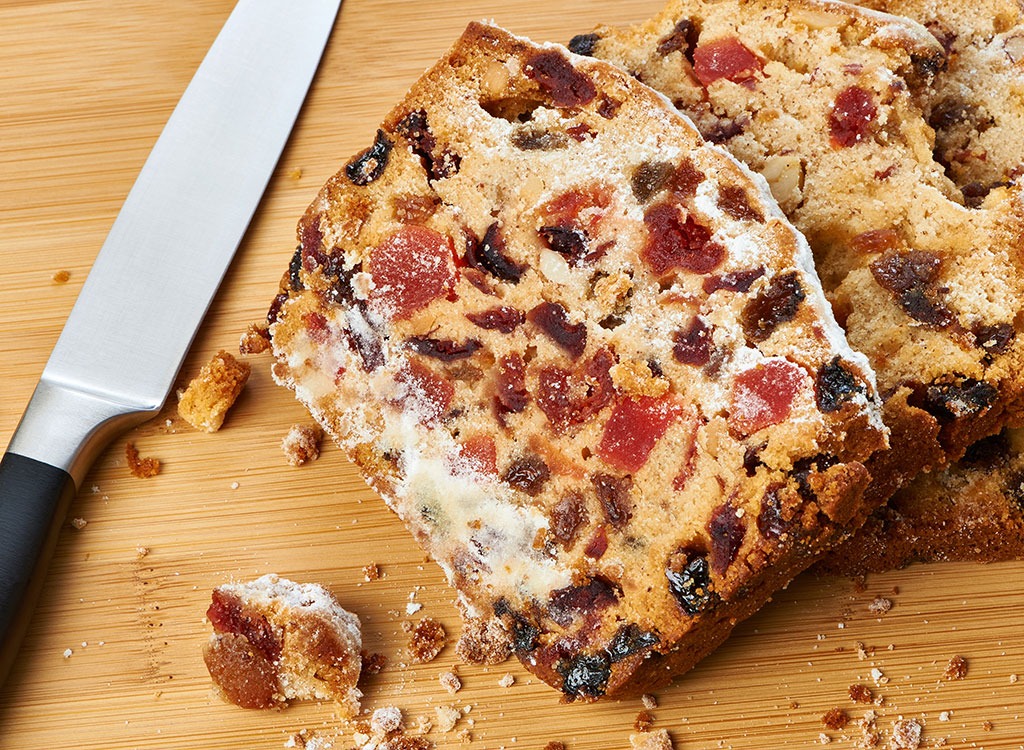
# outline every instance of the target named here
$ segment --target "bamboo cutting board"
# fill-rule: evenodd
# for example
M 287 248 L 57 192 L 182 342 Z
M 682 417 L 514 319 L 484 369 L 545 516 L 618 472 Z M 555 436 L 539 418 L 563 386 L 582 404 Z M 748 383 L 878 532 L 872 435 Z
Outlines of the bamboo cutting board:
M 365 683 L 365 707 L 399 706 L 410 724 L 446 705 L 464 712 L 455 732 L 428 735 L 440 748 L 539 749 L 556 740 L 573 750 L 628 748 L 640 700 L 567 706 L 513 661 L 493 668 L 458 666 L 464 688 L 452 697 L 439 686 L 437 675 L 456 666 L 457 617 L 441 575 L 333 446 L 315 464 L 288 467 L 278 445 L 289 425 L 309 419 L 290 394 L 272 384 L 265 355 L 255 360 L 251 382 L 219 434 L 199 434 L 177 419 L 174 408 L 114 442 L 97 463 L 70 512 L 86 526 L 66 524 L 32 628 L 11 678 L 0 690 L 0 748 L 281 748 L 318 735 L 337 748 L 352 747 L 351 728 L 338 720 L 329 704 L 297 703 L 283 711 L 253 712 L 227 705 L 214 695 L 201 658 L 211 588 L 270 572 L 327 586 L 363 621 L 366 650 L 387 655 L 387 667 Z M 884 747 L 899 717 L 924 723 L 924 747 L 1024 748 L 1024 678 L 1024 597 L 1019 590 L 1024 563 L 987 566 L 935 564 L 870 578 L 861 588 L 846 580 L 799 579 L 697 669 L 657 696 L 653 726 L 669 729 L 677 748 L 809 748 L 831 739 L 834 747 L 856 747 L 863 734 L 856 722 L 873 710 Z M 155 138 L 231 8 L 230 0 L 125 1 L 3 0 L 0 14 L 0 445 L 11 435 L 93 259 Z M 661 0 L 491 1 L 346 0 L 310 97 L 260 210 L 182 371 L 182 386 L 217 349 L 234 349 L 245 325 L 262 318 L 294 246 L 294 224 L 324 180 L 371 140 L 377 123 L 420 72 L 442 53 L 470 19 L 490 18 L 518 33 L 561 42 L 602 22 L 627 23 L 654 13 Z M 452 642 L 432 664 L 409 665 L 405 625 L 429 614 L 447 625 Z M 164 466 L 159 476 L 144 480 L 131 477 L 123 455 L 128 439 Z M 969 660 L 966 679 L 947 681 L 942 674 L 954 654 Z M 881 703 L 858 706 L 847 693 L 851 684 L 867 684 Z M 846 729 L 826 729 L 820 717 L 838 706 L 852 718 Z M 365 582 L 362 567 L 377 562 L 384 578 Z M 870 609 L 879 597 L 893 603 L 887 614 Z

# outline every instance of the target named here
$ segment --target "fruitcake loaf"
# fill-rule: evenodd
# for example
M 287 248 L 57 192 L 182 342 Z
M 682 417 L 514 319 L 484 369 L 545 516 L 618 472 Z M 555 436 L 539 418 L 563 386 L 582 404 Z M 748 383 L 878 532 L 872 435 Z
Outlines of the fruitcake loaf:
M 817 572 L 849 576 L 896 569 L 913 562 L 963 561 L 992 562 L 1024 558 L 1024 429 L 1007 429 L 973 444 L 959 461 L 945 470 L 920 475 L 896 493 L 887 504 L 874 513 L 850 540 L 817 564 Z
M 992 0 L 967 7 L 952 0 L 876 0 L 870 4 L 877 9 L 904 14 L 924 24 L 948 50 L 947 62 L 920 103 L 936 133 L 935 157 L 964 194 L 966 204 L 983 200 L 990 190 L 1020 177 L 1024 160 L 1024 62 L 1024 11 L 1016 1 Z M 900 567 L 912 562 L 945 560 L 990 562 L 1024 557 L 1024 522 L 1022 516 L 1024 465 L 1020 456 L 1021 433 L 1009 429 L 969 447 L 962 461 L 939 473 L 914 480 L 819 566 L 832 573 L 857 574 Z
M 1020 246 L 1024 238 L 1024 205 L 1019 184 L 993 188 L 980 203 L 966 205 L 963 193 L 933 156 L 934 134 L 921 104 L 932 92 L 936 74 L 947 62 L 947 51 L 924 26 L 911 20 L 828 0 L 671 0 L 657 17 L 629 29 L 600 28 L 572 39 L 572 49 L 613 62 L 665 94 L 697 123 L 705 137 L 722 145 L 768 179 L 784 211 L 810 241 L 827 294 L 852 346 L 866 354 L 877 375 L 892 447 L 871 460 L 869 498 L 879 504 L 919 471 L 944 468 L 976 440 L 1022 422 L 1024 407 L 1024 342 L 1017 334 L 1024 308 Z
M 866 517 L 864 460 L 886 444 L 873 375 L 863 356 L 850 349 L 826 302 L 805 240 L 783 217 L 764 182 L 721 149 L 708 145 L 668 101 L 613 66 L 513 36 L 494 26 L 474 24 L 385 119 L 372 143 L 328 182 L 299 223 L 299 244 L 269 313 L 276 381 L 293 389 L 442 568 L 455 588 L 474 637 L 503 641 L 460 651 L 492 655 L 513 649 L 527 668 L 574 700 L 644 691 L 689 668 L 783 585 Z

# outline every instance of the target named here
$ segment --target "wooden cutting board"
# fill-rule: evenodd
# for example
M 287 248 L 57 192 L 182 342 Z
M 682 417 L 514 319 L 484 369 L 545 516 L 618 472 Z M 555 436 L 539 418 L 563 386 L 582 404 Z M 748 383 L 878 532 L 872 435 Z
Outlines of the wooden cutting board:
M 252 381 L 219 434 L 200 434 L 178 420 L 174 408 L 111 444 L 87 480 L 70 513 L 86 526 L 65 525 L 32 628 L 11 678 L 0 691 L 0 748 L 281 748 L 298 736 L 329 738 L 337 748 L 351 747 L 351 727 L 338 721 L 330 704 L 298 703 L 283 711 L 251 712 L 225 704 L 214 695 L 200 653 L 210 629 L 203 617 L 212 587 L 269 572 L 326 585 L 363 620 L 367 649 L 389 657 L 383 673 L 366 681 L 366 707 L 400 706 L 410 724 L 446 705 L 465 712 L 455 732 L 429 734 L 439 747 L 539 749 L 556 740 L 573 750 L 627 748 L 640 700 L 567 706 L 514 662 L 495 667 L 458 666 L 465 687 L 454 697 L 440 687 L 437 674 L 457 666 L 452 644 L 432 664 L 408 665 L 406 625 L 428 615 L 443 621 L 455 641 L 458 621 L 441 574 L 330 445 L 314 465 L 288 467 L 278 445 L 290 424 L 309 420 L 290 394 L 272 384 L 265 355 L 255 359 Z M 670 730 L 677 748 L 807 748 L 831 738 L 837 747 L 855 747 L 863 733 L 857 723 L 871 710 L 885 746 L 899 717 L 922 721 L 926 746 L 1023 748 L 1024 634 L 1020 585 L 1024 564 L 919 566 L 866 581 L 799 579 L 737 632 L 730 642 L 674 686 L 658 693 L 653 726 Z M 6 445 L 102 240 L 161 127 L 231 8 L 229 0 L 130 1 L 4 0 L 0 12 L 0 443 Z M 519 33 L 562 42 L 600 22 L 632 22 L 655 12 L 661 0 L 491 1 L 346 0 L 317 81 L 255 221 L 184 367 L 182 385 L 219 348 L 234 350 L 246 325 L 263 317 L 294 246 L 294 224 L 325 179 L 371 140 L 377 123 L 423 68 L 439 56 L 470 19 L 490 18 Z M 137 480 L 127 470 L 123 451 L 128 440 L 163 463 L 159 477 Z M 966 656 L 970 669 L 961 682 L 942 679 L 953 655 Z M 820 717 L 837 706 L 852 718 L 845 730 L 825 729 Z M 847 693 L 851 684 L 869 685 L 880 705 L 855 705 Z M 384 578 L 365 582 L 362 567 L 377 562 Z M 869 608 L 880 597 L 894 605 L 885 615 Z

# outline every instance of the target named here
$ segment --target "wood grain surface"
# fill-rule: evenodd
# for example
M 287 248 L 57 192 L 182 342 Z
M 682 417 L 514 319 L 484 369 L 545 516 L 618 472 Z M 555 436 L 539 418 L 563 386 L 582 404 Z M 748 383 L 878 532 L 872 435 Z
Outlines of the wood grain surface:
M 200 654 L 210 629 L 203 618 L 212 587 L 269 572 L 325 585 L 363 619 L 366 649 L 388 655 L 385 671 L 367 681 L 365 707 L 400 706 L 409 722 L 452 704 L 465 712 L 455 733 L 428 735 L 440 748 L 534 749 L 562 740 L 570 750 L 628 748 L 639 700 L 570 706 L 512 661 L 497 667 L 458 666 L 465 687 L 452 697 L 438 685 L 438 673 L 456 667 L 457 617 L 442 577 L 333 446 L 311 465 L 295 469 L 285 463 L 279 443 L 290 424 L 309 420 L 290 394 L 272 384 L 267 355 L 260 356 L 247 389 L 219 434 L 199 434 L 178 419 L 172 403 L 159 417 L 115 441 L 99 460 L 71 509 L 85 527 L 65 526 L 28 639 L 0 698 L 0 748 L 280 748 L 318 734 L 336 748 L 352 747 L 352 727 L 338 720 L 331 705 L 303 701 L 281 711 L 253 712 L 227 705 L 214 694 Z M 923 747 L 1024 748 L 1024 596 L 1020 591 L 1024 564 L 918 566 L 865 581 L 800 578 L 698 668 L 659 695 L 653 726 L 669 730 L 677 748 L 759 748 L 859 747 L 860 720 L 873 710 L 882 748 L 889 746 L 895 721 L 914 718 L 924 724 Z M 7 443 L 107 230 L 163 124 L 233 5 L 229 0 L 21 0 L 0 3 L 0 444 Z M 537 39 L 564 41 L 600 22 L 627 23 L 654 13 L 661 0 L 466 0 L 457 1 L 346 0 L 311 95 L 255 220 L 183 369 L 183 385 L 218 348 L 234 349 L 245 325 L 263 317 L 293 248 L 295 223 L 324 180 L 371 140 L 378 120 L 471 19 L 489 19 Z M 409 665 L 404 625 L 428 614 L 445 623 L 453 640 L 434 663 Z M 164 465 L 159 477 L 132 478 L 123 455 L 128 439 Z M 965 680 L 943 679 L 946 663 L 956 654 L 969 660 Z M 820 718 L 833 707 L 843 709 L 852 721 L 843 729 L 827 729 Z M 878 705 L 854 704 L 847 691 L 852 683 L 869 686 Z M 384 578 L 366 583 L 361 569 L 374 561 Z M 887 614 L 871 610 L 879 597 L 893 604 Z M 498 685 L 506 673 L 515 677 L 511 688 Z M 410 600 L 423 608 L 407 615 Z

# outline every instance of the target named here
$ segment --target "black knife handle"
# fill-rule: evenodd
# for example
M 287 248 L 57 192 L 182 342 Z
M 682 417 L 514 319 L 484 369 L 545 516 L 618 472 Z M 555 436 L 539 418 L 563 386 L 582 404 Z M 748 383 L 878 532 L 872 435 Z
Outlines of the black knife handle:
M 60 529 L 76 491 L 72 477 L 64 470 L 15 453 L 5 453 L 0 462 L 0 684 L 2 684 L 17 654 L 45 576 L 45 569 L 56 544 Z

